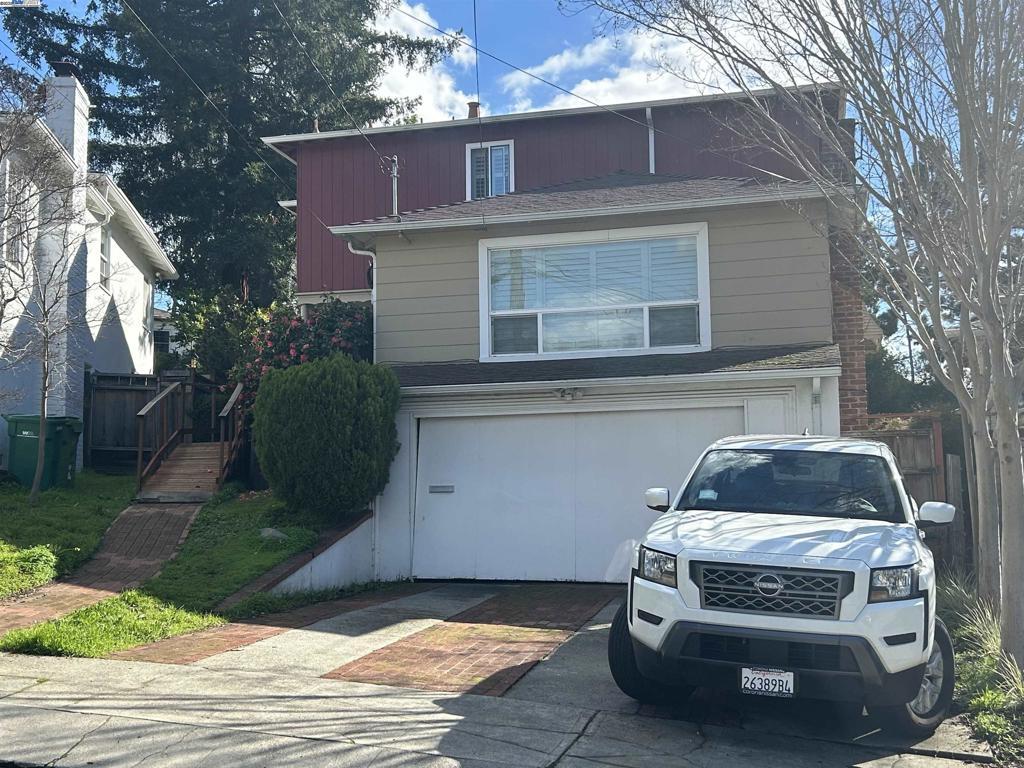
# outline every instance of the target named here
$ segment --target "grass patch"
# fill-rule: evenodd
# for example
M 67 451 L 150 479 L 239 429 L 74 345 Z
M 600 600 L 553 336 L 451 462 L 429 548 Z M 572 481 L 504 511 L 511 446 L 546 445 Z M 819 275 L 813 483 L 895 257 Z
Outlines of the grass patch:
M 990 743 L 1000 763 L 1017 765 L 1024 763 L 1024 675 L 1016 662 L 1001 652 L 998 611 L 979 598 L 973 580 L 964 574 L 945 574 L 938 582 L 938 610 L 953 637 L 957 667 L 955 702 L 958 708 L 964 710 L 975 734 Z
M 57 574 L 57 557 L 50 548 L 40 545 L 24 549 L 20 549 L 0 541 L 0 599 L 22 592 L 53 580 Z
M 93 554 L 98 547 L 104 533 L 119 513 L 129 504 L 134 493 L 134 479 L 130 477 L 101 475 L 93 472 L 82 472 L 77 475 L 74 488 L 49 490 L 42 493 L 36 505 L 28 505 L 28 490 L 12 484 L 0 485 L 0 598 L 37 586 L 72 571 Z M 43 553 L 44 548 L 52 554 L 52 559 Z
M 211 501 L 200 511 L 178 556 L 167 564 L 159 575 L 143 585 L 143 591 L 164 601 L 192 611 L 211 611 L 222 601 L 271 568 L 295 554 L 311 548 L 319 536 L 319 530 L 306 521 L 294 525 L 283 503 L 268 492 L 234 495 L 229 492 Z M 265 539 L 259 534 L 262 528 L 275 528 L 286 535 L 287 539 Z
M 0 636 L 0 651 L 45 655 L 99 657 L 136 646 L 220 624 L 226 620 L 210 613 L 221 601 L 284 560 L 313 546 L 323 525 L 314 518 L 293 515 L 268 492 L 240 494 L 237 488 L 225 489 L 201 509 L 178 556 L 166 564 L 160 574 L 136 589 L 56 619 Z M 234 609 L 231 617 L 249 617 L 351 594 L 353 589 L 280 597 L 257 595 Z M 287 536 L 283 539 L 261 537 L 262 528 L 274 528 Z M 0 575 L 4 566 L 0 550 Z M 32 551 L 10 548 L 18 553 Z
M 215 615 L 194 613 L 165 603 L 151 596 L 133 590 L 77 611 L 65 617 L 7 633 L 0 640 L 0 650 L 28 654 L 62 656 L 101 657 L 126 649 L 165 638 L 222 624 L 225 620 Z

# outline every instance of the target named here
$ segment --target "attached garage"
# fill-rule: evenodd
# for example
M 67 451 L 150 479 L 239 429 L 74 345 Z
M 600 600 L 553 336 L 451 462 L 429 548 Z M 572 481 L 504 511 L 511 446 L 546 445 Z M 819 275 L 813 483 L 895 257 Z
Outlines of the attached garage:
M 522 415 L 431 418 L 420 420 L 415 493 L 413 576 L 417 578 L 446 578 L 617 582 L 626 580 L 631 549 L 656 515 L 643 505 L 643 492 L 648 486 L 678 486 L 701 451 L 715 439 L 745 432 L 744 406 L 740 404 L 709 407 Z
M 372 572 L 378 580 L 406 579 L 557 580 L 592 582 L 625 582 L 634 545 L 657 514 L 644 506 L 643 493 L 648 487 L 679 487 L 702 450 L 719 438 L 740 434 L 838 433 L 838 359 L 833 346 L 789 349 L 743 349 L 697 354 L 511 363 L 462 363 L 395 366 L 403 394 L 397 422 L 400 450 L 368 526 L 372 527 Z

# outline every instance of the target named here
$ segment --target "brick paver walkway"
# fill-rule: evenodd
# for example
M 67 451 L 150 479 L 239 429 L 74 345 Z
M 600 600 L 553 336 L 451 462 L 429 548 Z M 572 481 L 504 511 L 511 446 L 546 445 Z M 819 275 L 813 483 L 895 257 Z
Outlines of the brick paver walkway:
M 127 507 L 109 528 L 96 555 L 66 580 L 42 586 L 19 596 L 0 602 L 0 635 L 8 631 L 62 616 L 135 586 L 158 573 L 164 563 L 176 553 L 201 505 L 195 504 L 138 504 Z
M 499 696 L 506 691 L 535 664 L 548 656 L 610 601 L 622 593 L 622 586 L 552 584 L 524 586 L 510 589 L 446 621 L 379 649 L 324 675 L 328 678 L 440 691 L 450 691 Z
M 326 618 L 388 602 L 405 596 L 432 589 L 436 585 L 403 583 L 336 600 L 322 602 L 286 612 L 262 616 L 251 620 L 236 622 L 186 635 L 170 638 L 116 653 L 109 658 L 175 664 L 190 664 L 215 655 L 237 649 L 290 630 L 308 626 Z

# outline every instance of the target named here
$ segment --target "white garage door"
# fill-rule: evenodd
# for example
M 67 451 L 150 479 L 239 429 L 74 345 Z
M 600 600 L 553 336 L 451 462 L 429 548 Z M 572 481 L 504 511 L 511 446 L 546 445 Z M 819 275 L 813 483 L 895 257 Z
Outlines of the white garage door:
M 673 409 L 669 410 L 422 419 L 420 427 L 415 513 L 413 572 L 415 577 L 532 580 L 626 581 L 631 548 L 657 515 L 643 506 L 643 490 L 655 486 L 678 488 L 695 459 L 710 441 L 745 430 L 742 406 Z

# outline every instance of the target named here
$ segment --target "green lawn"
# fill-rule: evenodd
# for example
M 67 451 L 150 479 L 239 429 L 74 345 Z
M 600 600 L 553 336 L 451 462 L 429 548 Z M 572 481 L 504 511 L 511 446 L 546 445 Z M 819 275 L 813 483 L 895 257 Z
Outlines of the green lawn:
M 290 512 L 268 492 L 240 494 L 228 489 L 201 509 L 178 556 L 166 564 L 161 574 L 134 590 L 74 612 L 62 618 L 8 633 L 0 639 L 0 650 L 35 654 L 95 657 L 222 623 L 224 619 L 211 613 L 221 601 L 294 554 L 313 547 L 323 523 Z M 297 598 L 254 597 L 231 616 L 250 616 L 340 595 L 335 592 Z M 263 538 L 260 534 L 262 528 L 273 528 L 286 535 L 285 539 Z
M 130 502 L 134 492 L 134 478 L 103 475 L 91 472 L 83 472 L 76 476 L 75 488 L 50 490 L 41 494 L 36 506 L 28 505 L 28 491 L 15 485 L 0 485 L 0 598 L 34 587 L 73 570 L 92 555 L 109 525 Z
M 117 596 L 80 610 L 59 619 L 12 631 L 0 638 L 0 651 L 42 655 L 92 657 L 102 657 L 118 651 L 165 638 L 223 624 L 225 619 L 209 614 L 198 614 L 169 605 L 138 591 L 128 591 Z
M 143 585 L 144 592 L 167 602 L 192 611 L 211 611 L 222 601 L 274 566 L 297 553 L 311 548 L 318 538 L 319 530 L 307 520 L 297 521 L 268 491 L 210 502 L 200 511 L 178 556 L 167 564 L 161 574 Z M 288 536 L 285 540 L 260 538 L 262 528 L 274 528 Z

